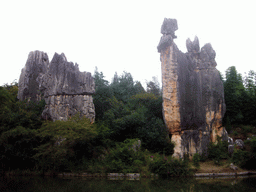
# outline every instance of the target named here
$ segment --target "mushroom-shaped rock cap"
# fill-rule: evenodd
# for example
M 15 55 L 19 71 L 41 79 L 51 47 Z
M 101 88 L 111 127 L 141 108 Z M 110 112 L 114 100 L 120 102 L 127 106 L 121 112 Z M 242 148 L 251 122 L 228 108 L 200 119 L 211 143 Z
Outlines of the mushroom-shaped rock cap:
M 176 19 L 169 19 L 165 18 L 161 28 L 161 33 L 164 34 L 168 35 L 170 34 L 173 38 L 177 38 L 177 36 L 175 36 L 175 32 L 178 28 L 177 21 Z
M 198 53 L 200 50 L 199 41 L 197 36 L 196 35 L 193 42 L 188 38 L 186 41 L 186 45 L 188 53 L 189 52 L 194 52 Z

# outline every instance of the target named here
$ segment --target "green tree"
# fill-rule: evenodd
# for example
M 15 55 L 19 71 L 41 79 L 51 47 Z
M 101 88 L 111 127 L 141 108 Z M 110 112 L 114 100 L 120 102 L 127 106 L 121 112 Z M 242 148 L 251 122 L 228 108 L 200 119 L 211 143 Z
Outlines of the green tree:
M 39 129 L 42 123 L 41 117 L 42 109 L 43 111 L 45 105 L 45 101 L 43 100 L 35 103 L 33 102 L 23 101 L 19 101 L 17 98 L 18 88 L 17 83 L 13 83 L 12 85 L 5 85 L 4 87 L 0 87 L 0 102 L 1 100 L 0 109 L 0 133 L 1 133 L 10 129 L 17 128 L 15 127 L 20 126 L 31 129 Z
M 0 139 L 0 161 L 4 170 L 21 169 L 33 169 L 35 165 L 35 160 L 31 157 L 36 154 L 35 153 L 34 148 L 38 146 L 40 138 L 36 136 L 36 134 L 35 130 L 27 129 L 23 127 L 19 126 L 15 128 L 7 131 L 1 134 Z
M 104 76 L 102 72 L 98 72 L 97 66 L 94 73 L 95 87 L 95 93 L 93 96 L 93 100 L 95 108 L 96 116 L 96 121 L 102 120 L 104 113 L 110 108 L 109 97 L 110 99 L 113 95 L 113 92 L 110 87 L 109 84 L 109 83 L 105 78 L 104 80 Z
M 135 92 L 136 94 L 145 93 L 145 90 L 139 81 L 136 81 L 134 86 Z
M 38 161 L 39 169 L 46 170 L 54 170 L 59 171 L 69 169 L 71 169 L 70 165 L 70 161 L 74 162 L 76 158 L 74 148 L 78 142 L 82 142 L 87 143 L 88 147 L 92 147 L 90 141 L 97 136 L 96 125 L 90 123 L 90 120 L 84 117 L 82 118 L 79 117 L 79 113 L 67 121 L 59 121 L 51 122 L 49 121 L 45 122 L 40 130 L 38 130 L 37 136 L 42 138 L 41 145 L 36 148 L 37 153 L 33 157 Z M 85 155 L 87 150 L 84 150 Z
M 244 80 L 245 88 L 248 93 L 251 97 L 256 97 L 256 73 L 252 70 L 250 70 L 246 76 Z
M 107 125 L 111 131 L 111 139 L 118 141 L 123 141 L 127 138 L 138 138 L 142 140 L 143 147 L 148 149 L 153 152 L 165 152 L 170 154 L 173 153 L 173 146 L 168 137 L 168 132 L 164 124 L 162 116 L 162 101 L 161 97 L 157 97 L 153 94 L 146 93 L 143 93 L 132 96 L 125 105 L 122 101 L 119 101 L 114 97 L 110 99 L 111 107 L 104 115 L 104 119 Z
M 226 79 L 224 82 L 224 91 L 226 107 L 226 112 L 224 121 L 226 124 L 228 118 L 231 123 L 231 124 L 238 123 L 238 124 L 243 122 L 244 118 L 243 114 L 241 110 L 243 106 L 243 102 L 242 102 L 245 91 L 245 87 L 244 87 L 242 78 L 241 74 L 239 74 L 234 66 L 230 67 L 226 70 Z
M 247 124 L 256 125 L 256 73 L 253 71 L 251 69 L 245 77 L 244 80 L 245 89 L 245 93 L 243 93 L 242 98 L 243 105 L 242 109 L 244 116 L 244 120 L 243 124 Z
M 157 96 L 161 96 L 161 91 L 160 84 L 155 76 L 153 76 L 151 81 L 147 82 L 147 92 L 150 93 L 151 93 Z
M 118 101 L 122 101 L 123 103 L 127 103 L 128 99 L 133 95 L 135 95 L 138 93 L 142 92 L 142 89 L 139 82 L 134 82 L 132 75 L 129 73 L 124 71 L 122 75 L 120 76 L 117 75 L 117 73 L 115 73 L 113 80 L 110 86 L 112 90 L 114 95 Z

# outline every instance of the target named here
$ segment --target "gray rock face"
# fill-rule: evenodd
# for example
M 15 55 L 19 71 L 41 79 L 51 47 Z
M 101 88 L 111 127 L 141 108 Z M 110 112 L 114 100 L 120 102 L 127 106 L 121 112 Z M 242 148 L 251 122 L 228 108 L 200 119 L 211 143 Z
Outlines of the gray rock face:
M 161 33 L 164 35 L 161 38 L 161 39 L 157 48 L 159 53 L 160 52 L 162 51 L 160 50 L 164 50 L 172 44 L 173 40 L 174 39 L 178 37 L 175 35 L 175 31 L 178 29 L 177 20 L 175 19 L 169 19 L 165 18 L 161 28 Z
M 230 169 L 237 170 L 238 170 L 238 167 L 236 166 L 232 163 L 230 165 Z
M 175 19 L 171 19 L 165 18 L 161 28 L 161 33 L 167 35 L 171 35 L 173 39 L 174 38 L 177 38 L 176 34 L 175 36 L 175 31 L 178 30 L 177 20 Z
M 93 122 L 95 117 L 95 111 L 92 96 L 95 91 L 94 79 L 92 78 L 91 73 L 85 72 L 80 72 L 77 64 L 74 65 L 72 62 L 68 62 L 64 54 L 59 55 L 56 52 L 50 64 L 49 62 L 47 54 L 39 51 L 30 52 L 27 63 L 20 76 L 18 98 L 21 100 L 28 99 L 36 101 L 43 99 L 45 99 L 46 105 L 42 115 L 43 119 L 62 120 L 66 120 L 77 113 L 88 118 Z
M 39 91 L 40 81 L 41 77 L 47 72 L 49 65 L 49 61 L 48 56 L 46 53 L 38 51 L 32 51 L 34 52 L 30 52 L 25 66 L 22 70 L 21 73 L 19 80 L 19 84 L 18 99 L 21 100 L 29 99 L 33 101 L 41 100 L 43 93 Z
M 189 39 L 187 39 L 186 44 L 186 45 L 188 52 L 197 53 L 201 52 L 200 51 L 199 40 L 197 36 L 196 36 L 193 42 Z
M 141 142 L 142 141 L 138 140 L 137 141 L 136 140 L 132 146 L 132 149 L 136 152 L 141 149 Z M 129 147 L 129 149 L 130 149 L 130 148 Z
M 61 120 L 66 120 L 70 117 L 80 112 L 80 116 L 85 116 L 91 120 L 91 122 L 94 122 L 95 116 L 95 109 L 94 107 L 92 95 L 53 95 L 45 98 L 46 105 L 44 110 L 42 113 L 42 118 L 44 119 Z
M 207 150 L 207 146 L 210 141 L 215 142 L 217 141 L 217 136 L 220 136 L 227 141 L 227 132 L 222 126 L 222 119 L 225 113 L 224 90 L 222 82 L 218 71 L 215 67 L 216 65 L 215 58 L 216 54 L 210 43 L 205 45 L 200 50 L 199 41 L 197 37 L 192 42 L 189 38 L 186 42 L 188 52 L 186 53 L 181 52 L 173 41 L 174 31 L 179 27 L 172 27 L 178 22 L 174 19 L 165 19 L 162 26 L 163 35 L 157 48 L 161 55 L 162 69 L 163 101 L 163 114 L 166 126 L 167 126 L 172 137 L 172 141 L 176 143 L 174 150 L 174 156 L 182 157 L 186 153 L 192 155 L 195 153 L 205 153 Z
M 74 65 L 72 62 L 68 62 L 64 54 L 58 55 L 60 54 L 55 53 L 54 57 L 50 63 L 49 68 L 47 72 L 42 79 L 40 90 L 44 90 L 45 93 L 44 93 L 46 97 L 56 95 L 90 95 L 94 94 L 95 90 L 94 88 L 95 86 L 94 81 L 91 75 L 91 73 L 81 72 L 80 73 L 79 68 L 77 64 Z
M 237 146 L 241 149 L 243 149 L 245 147 L 244 142 L 240 139 L 236 139 L 235 144 Z
M 228 153 L 231 157 L 234 151 L 234 145 L 233 144 L 229 144 L 228 147 Z
M 230 137 L 228 137 L 228 144 L 233 145 L 234 143 L 233 144 L 233 139 Z

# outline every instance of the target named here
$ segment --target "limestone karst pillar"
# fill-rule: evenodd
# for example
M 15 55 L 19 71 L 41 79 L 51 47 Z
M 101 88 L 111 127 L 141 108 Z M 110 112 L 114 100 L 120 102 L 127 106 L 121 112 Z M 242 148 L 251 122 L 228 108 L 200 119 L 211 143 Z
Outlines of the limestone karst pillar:
M 176 37 L 175 32 L 178 28 L 176 19 L 164 19 L 164 20 L 161 30 L 162 36 L 157 48 L 160 55 L 162 73 L 163 107 L 163 114 L 165 123 L 171 135 L 172 135 L 171 140 L 175 143 L 174 154 L 175 157 L 183 157 L 184 154 L 192 155 L 196 153 L 206 153 L 208 145 L 210 141 L 216 142 L 217 136 L 222 136 L 226 137 L 226 133 L 225 128 L 222 127 L 222 119 L 225 113 L 224 92 L 223 85 L 219 73 L 216 68 L 215 56 L 216 54 L 209 43 L 207 44 L 200 50 L 198 38 L 196 36 L 193 42 L 189 39 L 187 41 L 187 46 L 188 52 L 184 53 L 180 51 L 174 41 Z

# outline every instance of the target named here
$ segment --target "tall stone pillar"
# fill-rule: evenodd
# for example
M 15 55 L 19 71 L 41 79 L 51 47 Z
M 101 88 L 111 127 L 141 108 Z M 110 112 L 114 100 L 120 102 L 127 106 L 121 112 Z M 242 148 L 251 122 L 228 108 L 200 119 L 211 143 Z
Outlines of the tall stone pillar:
M 216 142 L 218 136 L 225 136 L 222 138 L 226 138 L 226 133 L 225 128 L 222 127 L 222 119 L 225 113 L 224 92 L 223 85 L 219 73 L 216 68 L 215 56 L 216 54 L 210 44 L 206 44 L 200 51 L 199 42 L 197 36 L 193 42 L 188 38 L 187 43 L 188 53 L 182 53 L 178 48 L 173 40 L 176 39 L 175 32 L 178 28 L 176 19 L 165 19 L 162 26 L 161 31 L 163 35 L 157 48 L 160 55 L 162 73 L 163 107 L 163 114 L 165 123 L 171 135 L 171 140 L 175 143 L 174 154 L 175 157 L 182 157 L 186 154 L 192 155 L 196 153 L 206 153 L 208 145 L 210 141 Z

